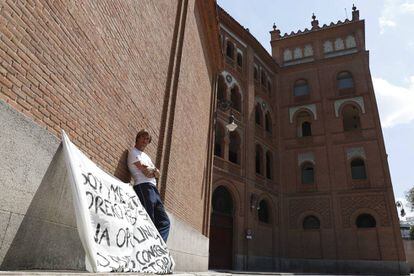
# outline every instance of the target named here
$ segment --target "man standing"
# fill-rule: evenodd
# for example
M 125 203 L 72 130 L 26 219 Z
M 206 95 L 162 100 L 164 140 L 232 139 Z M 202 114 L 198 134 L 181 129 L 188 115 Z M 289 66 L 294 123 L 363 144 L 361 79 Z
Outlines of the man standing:
M 128 167 L 134 179 L 134 185 L 133 187 L 141 202 L 165 242 L 167 241 L 170 227 L 170 221 L 165 210 L 158 191 L 156 187 L 156 179 L 158 179 L 160 175 L 159 171 L 154 165 L 150 158 L 144 151 L 146 147 L 151 141 L 151 137 L 148 131 L 143 129 L 138 132 L 136 136 L 135 147 L 130 150 L 128 157 Z

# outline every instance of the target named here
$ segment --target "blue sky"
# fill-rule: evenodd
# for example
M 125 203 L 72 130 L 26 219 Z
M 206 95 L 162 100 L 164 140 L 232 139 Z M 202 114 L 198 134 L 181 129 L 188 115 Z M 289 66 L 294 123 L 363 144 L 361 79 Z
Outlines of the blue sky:
M 334 1 L 318 0 L 310 1 L 300 0 L 292 1 L 270 0 L 218 0 L 219 4 L 242 25 L 248 29 L 270 53 L 270 32 L 274 21 L 282 34 L 311 27 L 311 17 L 313 12 L 317 16 L 320 26 L 348 18 L 351 18 L 353 3 L 360 10 L 360 18 L 365 20 L 366 47 L 370 54 L 370 67 L 384 136 L 395 196 L 397 200 L 404 200 L 404 193 L 414 186 L 414 178 L 411 174 L 412 170 L 411 163 L 414 157 L 414 0 L 360 0 L 352 1 L 340 0 Z

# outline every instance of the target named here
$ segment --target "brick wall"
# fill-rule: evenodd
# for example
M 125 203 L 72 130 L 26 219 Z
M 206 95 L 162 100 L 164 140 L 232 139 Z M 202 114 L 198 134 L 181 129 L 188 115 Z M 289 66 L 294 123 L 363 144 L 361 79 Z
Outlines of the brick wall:
M 169 165 L 169 170 L 165 194 L 165 203 L 168 209 L 174 210 L 180 217 L 185 218 L 187 222 L 198 230 L 203 227 L 203 209 L 206 198 L 204 186 L 206 177 L 205 172 L 207 157 L 208 130 L 210 118 L 209 109 L 211 98 L 211 85 L 206 64 L 202 57 L 204 38 L 195 32 L 200 23 L 198 10 L 190 1 L 187 14 L 185 37 L 183 44 L 183 49 L 175 111 L 175 122 L 172 135 L 169 139 L 171 143 L 171 151 Z
M 125 162 L 127 148 L 133 146 L 136 133 L 140 128 L 148 128 L 154 138 L 147 150 L 155 162 L 163 106 L 177 10 L 177 1 L 163 0 L 152 1 L 110 0 L 102 1 L 1 1 L 0 6 L 0 99 L 27 116 L 59 138 L 60 130 L 64 129 L 76 145 L 104 169 L 125 181 L 130 181 Z M 173 156 L 179 162 L 170 168 L 171 176 L 167 183 L 173 191 L 167 197 L 168 209 L 201 230 L 199 219 L 204 201 L 198 197 L 193 211 L 182 211 L 189 206 L 181 206 L 183 200 L 189 201 L 193 197 L 188 188 L 193 182 L 202 183 L 204 165 L 201 161 L 206 153 L 205 128 L 193 138 L 190 131 L 198 121 L 208 125 L 211 87 L 204 54 L 199 37 L 200 27 L 195 24 L 194 1 L 190 1 L 188 14 L 189 22 L 185 37 L 185 67 L 181 75 L 191 80 L 180 82 L 180 104 L 177 108 L 178 119 L 175 123 L 174 138 L 178 145 L 185 138 L 186 145 L 175 149 Z M 197 156 L 195 163 L 188 160 L 184 169 L 180 167 L 187 150 Z M 183 127 L 190 111 L 199 110 L 199 117 L 193 117 L 188 125 L 190 129 Z M 196 170 L 194 179 L 181 176 Z M 197 102 L 194 106 L 191 102 L 194 94 Z

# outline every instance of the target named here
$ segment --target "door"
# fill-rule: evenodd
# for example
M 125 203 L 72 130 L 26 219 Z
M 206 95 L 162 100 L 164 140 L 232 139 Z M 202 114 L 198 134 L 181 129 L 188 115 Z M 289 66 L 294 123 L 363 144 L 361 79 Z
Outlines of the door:
M 209 260 L 209 269 L 232 269 L 233 251 L 233 203 L 231 195 L 225 187 L 220 186 L 213 191 L 212 204 L 212 210 L 210 228 Z

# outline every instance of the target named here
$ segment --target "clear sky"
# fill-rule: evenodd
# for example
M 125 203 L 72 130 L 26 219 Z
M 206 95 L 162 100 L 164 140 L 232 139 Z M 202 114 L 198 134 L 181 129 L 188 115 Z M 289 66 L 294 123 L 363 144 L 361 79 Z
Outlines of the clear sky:
M 274 22 L 282 33 L 300 30 L 311 27 L 312 13 L 316 14 L 320 26 L 348 18 L 351 19 L 352 9 L 352 3 L 360 10 L 360 18 L 365 20 L 366 47 L 370 54 L 370 67 L 381 121 L 396 200 L 403 200 L 405 192 L 414 186 L 414 170 L 411 166 L 414 158 L 414 0 L 338 0 L 334 1 L 320 0 L 307 1 L 303 0 L 288 1 L 274 0 L 218 0 L 218 4 L 222 6 L 225 10 L 259 40 L 270 53 L 270 31 Z

